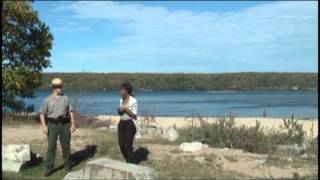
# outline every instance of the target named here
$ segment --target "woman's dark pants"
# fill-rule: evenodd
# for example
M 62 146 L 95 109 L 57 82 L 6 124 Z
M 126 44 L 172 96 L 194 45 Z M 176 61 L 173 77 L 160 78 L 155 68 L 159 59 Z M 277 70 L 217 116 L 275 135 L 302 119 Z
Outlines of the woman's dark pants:
M 133 142 L 136 131 L 136 128 L 133 121 L 131 120 L 120 120 L 119 124 L 118 125 L 118 140 L 120 149 L 123 156 L 128 163 L 133 163 Z

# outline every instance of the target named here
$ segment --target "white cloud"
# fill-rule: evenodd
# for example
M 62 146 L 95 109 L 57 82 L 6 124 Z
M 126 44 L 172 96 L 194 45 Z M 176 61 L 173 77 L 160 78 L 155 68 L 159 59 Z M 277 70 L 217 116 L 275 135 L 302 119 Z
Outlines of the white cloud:
M 143 60 L 151 60 L 156 64 L 168 61 L 186 61 L 191 65 L 196 65 L 199 60 L 211 63 L 217 63 L 221 66 L 230 66 L 230 62 L 236 65 L 247 65 L 252 67 L 258 63 L 265 65 L 276 65 L 274 63 L 284 66 L 289 60 L 298 62 L 304 59 L 316 65 L 317 50 L 317 2 L 275 2 L 257 6 L 238 12 L 219 13 L 211 12 L 196 13 L 190 10 L 170 10 L 165 7 L 150 7 L 135 3 L 123 4 L 107 1 L 100 1 L 90 2 L 81 1 L 66 5 L 61 5 L 56 11 L 72 11 L 71 17 L 74 21 L 87 20 L 98 20 L 123 26 L 130 34 L 115 38 L 115 46 L 95 47 L 68 53 L 68 56 L 76 60 L 94 59 L 98 60 L 113 59 L 121 59 L 136 62 Z M 91 30 L 83 27 L 77 30 Z

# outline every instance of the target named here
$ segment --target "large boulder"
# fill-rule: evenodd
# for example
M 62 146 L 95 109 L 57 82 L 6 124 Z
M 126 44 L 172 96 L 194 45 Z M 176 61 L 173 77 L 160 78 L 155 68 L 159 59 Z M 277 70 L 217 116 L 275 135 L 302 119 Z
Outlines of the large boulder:
M 98 179 L 102 177 L 104 177 L 107 179 L 152 179 L 156 178 L 156 174 L 155 173 L 151 168 L 122 162 L 109 159 L 105 158 L 101 158 L 87 163 L 83 170 L 83 179 Z
M 12 144 L 8 145 L 2 145 L 2 171 L 8 171 L 19 172 L 21 168 L 26 162 L 31 160 L 31 156 L 30 147 L 28 144 L 20 144 L 22 145 L 16 144 Z
M 186 142 L 182 143 L 179 147 L 182 151 L 187 152 L 192 152 L 200 150 L 203 148 L 203 144 L 200 142 L 193 142 L 189 143 Z
M 106 179 L 154 179 L 158 177 L 157 175 L 151 168 L 133 164 L 130 164 L 110 159 L 106 158 L 99 158 L 101 159 L 94 160 L 87 163 L 84 167 L 84 168 L 79 171 L 69 173 L 65 176 L 64 180 L 71 179 Z
M 179 135 L 176 129 L 172 127 L 171 127 L 167 129 L 164 134 L 164 138 L 168 139 L 170 141 L 174 141 L 178 139 L 179 137 Z

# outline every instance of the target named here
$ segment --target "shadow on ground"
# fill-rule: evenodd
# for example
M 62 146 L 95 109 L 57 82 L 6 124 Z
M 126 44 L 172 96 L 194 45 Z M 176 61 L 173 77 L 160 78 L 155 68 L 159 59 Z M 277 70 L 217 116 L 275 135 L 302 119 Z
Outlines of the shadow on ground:
M 93 157 L 97 151 L 97 146 L 95 145 L 87 145 L 85 149 L 78 151 L 71 155 L 72 167 L 76 166 L 82 162 L 88 160 L 88 159 Z M 133 161 L 134 164 L 138 164 L 142 162 L 147 160 L 150 153 L 148 149 L 143 147 L 139 147 L 138 149 L 134 151 L 134 156 Z M 56 172 L 64 168 L 64 166 L 63 164 L 54 169 L 52 173 Z
M 30 161 L 29 161 L 25 163 L 21 166 L 21 170 L 22 170 L 32 167 L 37 166 L 43 162 L 43 158 L 41 157 L 37 157 L 37 154 L 36 154 L 32 152 L 29 153 L 31 153 L 31 157 Z
M 72 167 L 73 167 L 88 159 L 93 157 L 95 154 L 97 150 L 97 146 L 95 145 L 87 145 L 85 149 L 79 151 L 71 155 Z
M 87 145 L 85 149 L 76 152 L 71 155 L 70 159 L 72 163 L 72 169 L 75 165 L 76 166 L 82 162 L 85 161 L 90 158 L 94 156 L 97 150 L 97 146 L 95 145 Z M 64 168 L 64 164 L 61 165 L 54 169 L 52 173 L 56 172 Z
M 141 147 L 138 148 L 138 149 L 134 151 L 134 155 L 133 160 L 134 164 L 138 164 L 142 162 L 142 161 L 146 161 L 148 158 L 148 154 L 149 156 L 150 152 L 147 148 Z

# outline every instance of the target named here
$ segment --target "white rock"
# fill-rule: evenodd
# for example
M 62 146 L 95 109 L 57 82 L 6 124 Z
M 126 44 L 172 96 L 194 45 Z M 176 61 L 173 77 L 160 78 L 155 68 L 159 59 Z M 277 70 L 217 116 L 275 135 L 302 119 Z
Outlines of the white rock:
M 90 161 L 81 169 L 77 171 L 68 173 L 64 178 L 63 180 L 69 180 L 80 179 L 84 180 L 99 179 L 156 179 L 158 176 L 156 172 L 150 168 L 133 164 L 129 164 L 124 162 L 114 160 L 106 158 L 102 158 L 91 161 Z
M 82 170 L 81 179 L 154 179 L 158 176 L 151 168 L 133 164 L 130 164 L 105 158 L 102 158 L 88 162 Z
M 110 124 L 112 125 L 109 125 L 109 129 L 112 133 L 113 132 L 117 131 L 118 126 L 114 124 Z
M 26 144 L 20 144 L 22 145 L 16 144 L 11 144 L 9 145 L 2 145 L 2 171 L 8 171 L 19 172 L 22 165 L 26 162 L 31 160 L 30 146 Z
M 205 148 L 209 148 L 209 145 L 207 144 L 203 144 L 202 147 Z
M 43 157 L 38 153 L 35 153 L 35 157 L 36 159 L 41 158 Z M 32 160 L 32 159 L 31 158 L 31 160 Z
M 175 128 L 171 127 L 172 128 L 169 128 L 165 131 L 164 136 L 164 137 L 170 141 L 174 141 L 178 139 L 179 137 L 179 135 Z
M 135 136 L 136 139 L 141 139 L 142 137 L 140 133 L 138 135 L 138 132 Z
M 256 159 L 258 166 L 262 166 L 266 163 L 266 159 L 258 159 L 257 161 Z
M 290 157 L 288 157 L 287 161 L 289 162 L 293 162 L 293 159 Z
M 26 144 L 20 144 L 22 145 L 16 144 L 12 144 L 8 145 L 2 145 L 2 159 L 8 160 L 16 162 L 25 162 L 30 160 L 31 158 L 30 150 L 30 146 Z
M 197 151 L 202 149 L 202 143 L 200 142 L 195 142 L 189 143 L 185 142 L 183 143 L 178 147 L 183 151 L 188 152 L 192 152 Z
M 77 170 L 79 171 L 70 172 L 62 179 L 64 180 L 76 180 L 81 179 L 82 174 L 82 170 Z
M 24 163 L 19 162 L 16 162 L 8 160 L 2 160 L 2 172 L 8 171 L 15 172 L 19 172 L 23 164 Z
M 306 153 L 303 154 L 299 157 L 306 159 L 308 158 L 308 154 Z
M 104 127 L 106 126 L 97 128 L 98 131 L 104 131 L 108 130 L 108 127 Z

